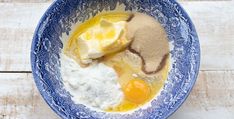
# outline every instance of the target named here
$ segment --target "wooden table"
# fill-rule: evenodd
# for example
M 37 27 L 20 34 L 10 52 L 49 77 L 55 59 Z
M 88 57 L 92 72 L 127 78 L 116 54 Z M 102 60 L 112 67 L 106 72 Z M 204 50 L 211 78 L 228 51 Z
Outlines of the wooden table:
M 197 82 L 192 92 L 186 101 L 179 110 L 170 117 L 170 119 L 234 119 L 234 52 L 234 1 L 179 1 L 191 17 L 195 25 L 200 38 L 201 50 L 201 66 Z M 40 18 L 51 3 L 51 0 L 0 0 L 0 119 L 57 119 L 59 118 L 46 104 L 40 95 L 34 83 L 31 72 L 30 63 L 30 52 L 31 42 L 34 30 Z

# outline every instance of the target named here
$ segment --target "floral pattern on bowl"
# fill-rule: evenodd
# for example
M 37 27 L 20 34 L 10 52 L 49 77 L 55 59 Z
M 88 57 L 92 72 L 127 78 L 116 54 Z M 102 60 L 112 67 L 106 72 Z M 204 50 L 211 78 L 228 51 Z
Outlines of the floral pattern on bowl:
M 178 109 L 181 104 L 183 103 L 190 92 L 196 80 L 198 74 L 200 62 L 200 47 L 198 37 L 194 27 L 190 19 L 181 6 L 176 2 L 172 0 L 56 0 L 46 12 L 40 21 L 33 38 L 31 53 L 31 62 L 33 74 L 36 84 L 41 94 L 49 106 L 60 116 L 65 119 L 161 119 L 166 118 Z M 171 68 L 169 72 L 167 81 L 161 92 L 154 100 L 150 102 L 151 106 L 147 108 L 137 110 L 132 113 L 126 114 L 97 112 L 88 108 L 84 105 L 80 104 L 75 104 L 71 99 L 71 95 L 63 88 L 63 84 L 60 72 L 60 62 L 59 60 L 61 51 L 63 47 L 62 37 L 64 34 L 68 35 L 71 33 L 73 25 L 78 22 L 82 22 L 102 11 L 113 11 L 119 5 L 123 5 L 125 11 L 135 11 L 144 13 L 152 16 L 160 22 L 167 32 L 170 44 L 172 44 L 170 55 L 172 60 L 171 64 Z

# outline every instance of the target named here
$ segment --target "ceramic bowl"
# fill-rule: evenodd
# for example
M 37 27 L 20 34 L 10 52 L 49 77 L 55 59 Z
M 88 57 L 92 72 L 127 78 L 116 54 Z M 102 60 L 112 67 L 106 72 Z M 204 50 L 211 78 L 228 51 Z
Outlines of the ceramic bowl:
M 61 117 L 65 119 L 165 119 L 178 109 L 181 104 L 183 103 L 190 92 L 196 80 L 198 74 L 200 61 L 200 49 L 198 37 L 193 24 L 187 14 L 178 3 L 173 0 L 56 0 L 45 13 L 39 23 L 34 35 L 31 50 L 31 62 L 33 75 L 37 86 L 42 96 L 50 107 Z M 107 113 L 94 111 L 81 104 L 75 104 L 71 99 L 71 95 L 63 88 L 63 84 L 60 72 L 60 54 L 67 37 L 72 31 L 76 23 L 81 23 L 95 15 L 101 12 L 108 11 L 115 11 L 113 10 L 141 12 L 150 15 L 160 22 L 163 27 L 164 27 L 167 34 L 170 45 L 170 55 L 171 61 L 168 76 L 166 83 L 158 95 L 150 102 L 151 106 L 144 109 L 141 108 L 129 114 Z

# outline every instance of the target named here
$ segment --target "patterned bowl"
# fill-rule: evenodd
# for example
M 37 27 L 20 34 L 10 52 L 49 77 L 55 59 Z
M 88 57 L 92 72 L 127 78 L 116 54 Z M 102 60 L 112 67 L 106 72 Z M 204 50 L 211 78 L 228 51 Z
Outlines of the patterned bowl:
M 46 12 L 40 21 L 34 35 L 31 51 L 31 64 L 34 78 L 39 91 L 49 106 L 60 116 L 65 119 L 161 119 L 166 118 L 178 109 L 181 104 L 183 103 L 190 92 L 196 80 L 198 73 L 200 61 L 200 49 L 198 37 L 194 27 L 189 17 L 178 3 L 173 0 L 56 0 Z M 72 31 L 76 23 L 85 21 L 86 20 L 100 12 L 105 11 L 112 11 L 117 9 L 123 11 L 138 11 L 152 16 L 159 21 L 166 30 L 170 44 L 171 67 L 169 72 L 167 81 L 163 88 L 156 98 L 149 102 L 151 106 L 144 109 L 139 109 L 131 113 L 127 114 L 111 113 L 97 112 L 88 108 L 84 105 L 80 104 L 75 104 L 71 99 L 71 95 L 63 88 L 63 84 L 60 72 L 60 54 L 63 47 L 63 42 L 67 40 L 66 38 Z M 119 6 L 123 6 L 120 9 Z

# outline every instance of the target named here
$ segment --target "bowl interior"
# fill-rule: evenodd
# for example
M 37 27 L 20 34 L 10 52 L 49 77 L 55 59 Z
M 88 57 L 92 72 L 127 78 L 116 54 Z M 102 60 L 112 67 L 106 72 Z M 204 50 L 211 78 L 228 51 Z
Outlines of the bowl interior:
M 97 1 L 89 0 L 81 0 L 77 1 L 73 0 L 58 0 L 51 5 L 42 18 L 35 32 L 32 44 L 31 55 L 31 60 L 33 75 L 37 86 L 44 99 L 53 110 L 59 115 L 64 118 L 119 118 L 124 119 L 147 118 L 166 118 L 178 108 L 186 98 L 194 85 L 198 72 L 200 60 L 200 51 L 198 38 L 194 27 L 188 16 L 176 1 L 147 0 L 143 1 L 144 0 L 101 0 Z M 169 72 L 168 78 L 166 83 L 159 95 L 151 103 L 152 107 L 137 110 L 130 114 L 125 114 L 123 115 L 115 113 L 113 114 L 93 111 L 81 104 L 75 104 L 71 99 L 71 95 L 64 89 L 60 72 L 60 54 L 66 40 L 66 38 L 72 31 L 75 25 L 86 20 L 95 15 L 101 12 L 108 11 L 114 11 L 112 10 L 125 11 L 135 11 L 144 13 L 152 16 L 159 21 L 166 31 L 169 39 L 171 52 L 170 51 L 171 61 L 171 68 Z

